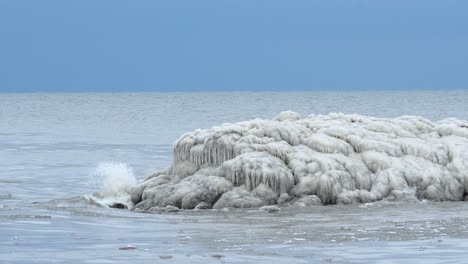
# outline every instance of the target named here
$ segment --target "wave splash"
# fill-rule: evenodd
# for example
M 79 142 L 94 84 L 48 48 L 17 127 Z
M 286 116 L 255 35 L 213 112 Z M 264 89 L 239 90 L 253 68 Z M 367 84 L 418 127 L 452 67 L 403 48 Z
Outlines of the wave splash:
M 184 209 L 233 207 L 240 208 L 279 204 L 288 204 L 302 206 L 336 204 L 365 203 L 396 199 L 411 189 L 415 199 L 441 201 L 460 201 L 466 198 L 468 187 L 468 121 L 451 118 L 435 122 L 416 116 L 404 116 L 393 118 L 377 118 L 368 116 L 333 113 L 326 115 L 311 115 L 303 119 L 296 113 L 287 110 L 272 120 L 258 119 L 231 124 L 224 124 L 208 129 L 198 130 L 182 135 L 174 144 L 174 162 L 168 169 L 155 172 L 131 190 L 131 201 L 136 211 L 150 211 L 156 208 L 171 206 Z
M 131 189 L 138 183 L 131 167 L 124 163 L 110 162 L 105 163 L 100 163 L 95 170 L 93 174 L 94 178 L 100 180 L 101 190 L 91 195 L 84 196 L 84 198 L 92 203 L 102 206 L 121 208 L 132 208 L 133 204 L 131 201 Z

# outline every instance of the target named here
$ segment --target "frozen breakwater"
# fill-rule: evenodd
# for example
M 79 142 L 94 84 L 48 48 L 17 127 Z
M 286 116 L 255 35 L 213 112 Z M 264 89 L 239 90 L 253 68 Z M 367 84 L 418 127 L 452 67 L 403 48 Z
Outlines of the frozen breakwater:
M 437 201 L 460 201 L 466 198 L 468 186 L 468 121 L 451 118 L 433 122 L 417 116 L 402 116 L 394 118 L 376 118 L 368 116 L 333 113 L 326 115 L 313 115 L 303 118 L 291 111 L 285 111 L 272 120 L 258 119 L 231 124 L 224 124 L 208 129 L 199 129 L 181 136 L 174 145 L 174 162 L 168 169 L 155 172 L 129 190 L 131 208 L 137 211 L 147 211 L 158 210 L 162 207 L 175 207 L 183 209 L 236 208 L 257 207 L 276 204 L 302 206 L 334 204 L 366 203 L 386 199 L 425 199 Z

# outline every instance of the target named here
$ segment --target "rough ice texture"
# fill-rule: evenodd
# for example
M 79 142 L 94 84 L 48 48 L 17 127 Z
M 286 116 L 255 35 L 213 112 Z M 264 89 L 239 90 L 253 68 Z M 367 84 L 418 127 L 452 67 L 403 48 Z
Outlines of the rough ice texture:
M 415 116 L 404 116 L 393 118 L 382 118 L 336 113 L 325 115 L 312 115 L 303 119 L 297 113 L 286 111 L 272 120 L 257 119 L 233 124 L 224 124 L 209 129 L 197 130 L 184 135 L 175 142 L 173 164 L 166 170 L 157 172 L 147 177 L 144 182 L 134 188 L 132 192 L 132 201 L 139 210 L 171 206 L 186 209 L 200 208 L 255 207 L 278 204 L 288 204 L 302 206 L 375 202 L 395 195 L 404 190 L 414 189 L 414 198 L 441 201 L 461 201 L 465 199 L 468 186 L 468 121 L 451 118 L 434 122 Z

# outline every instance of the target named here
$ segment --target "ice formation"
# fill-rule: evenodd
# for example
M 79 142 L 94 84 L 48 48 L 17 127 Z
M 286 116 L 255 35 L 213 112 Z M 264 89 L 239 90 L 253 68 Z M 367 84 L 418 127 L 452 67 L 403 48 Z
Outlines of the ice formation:
M 302 206 L 375 202 L 390 197 L 397 197 L 403 190 L 414 189 L 414 198 L 441 201 L 460 201 L 466 198 L 468 186 L 468 121 L 451 118 L 434 122 L 415 116 L 404 116 L 393 118 L 377 118 L 353 114 L 331 113 L 327 115 L 311 115 L 306 118 L 287 110 L 272 120 L 257 119 L 231 124 L 224 124 L 208 129 L 198 130 L 182 135 L 174 144 L 174 162 L 168 169 L 153 173 L 131 191 L 131 197 L 135 210 L 144 211 L 170 206 L 185 209 L 195 209 L 237 207 L 257 207 L 288 204 Z

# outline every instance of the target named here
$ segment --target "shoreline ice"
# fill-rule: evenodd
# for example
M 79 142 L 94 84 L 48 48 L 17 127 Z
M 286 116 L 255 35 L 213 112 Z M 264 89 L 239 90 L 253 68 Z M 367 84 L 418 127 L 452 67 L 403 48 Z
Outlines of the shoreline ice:
M 374 202 L 391 197 L 398 199 L 400 193 L 410 190 L 414 198 L 438 201 L 461 201 L 466 198 L 468 187 L 468 121 L 451 118 L 435 122 L 416 116 L 402 116 L 394 118 L 377 118 L 353 114 L 331 113 L 327 115 L 311 115 L 303 119 L 296 113 L 287 110 L 272 120 L 258 119 L 231 124 L 224 124 L 208 129 L 199 129 L 182 135 L 174 145 L 174 162 L 167 170 L 158 171 L 145 178 L 143 182 L 133 187 L 130 193 L 134 211 L 149 211 L 168 206 L 184 209 L 229 208 L 258 207 L 277 204 L 289 204 L 299 206 L 360 203 Z

